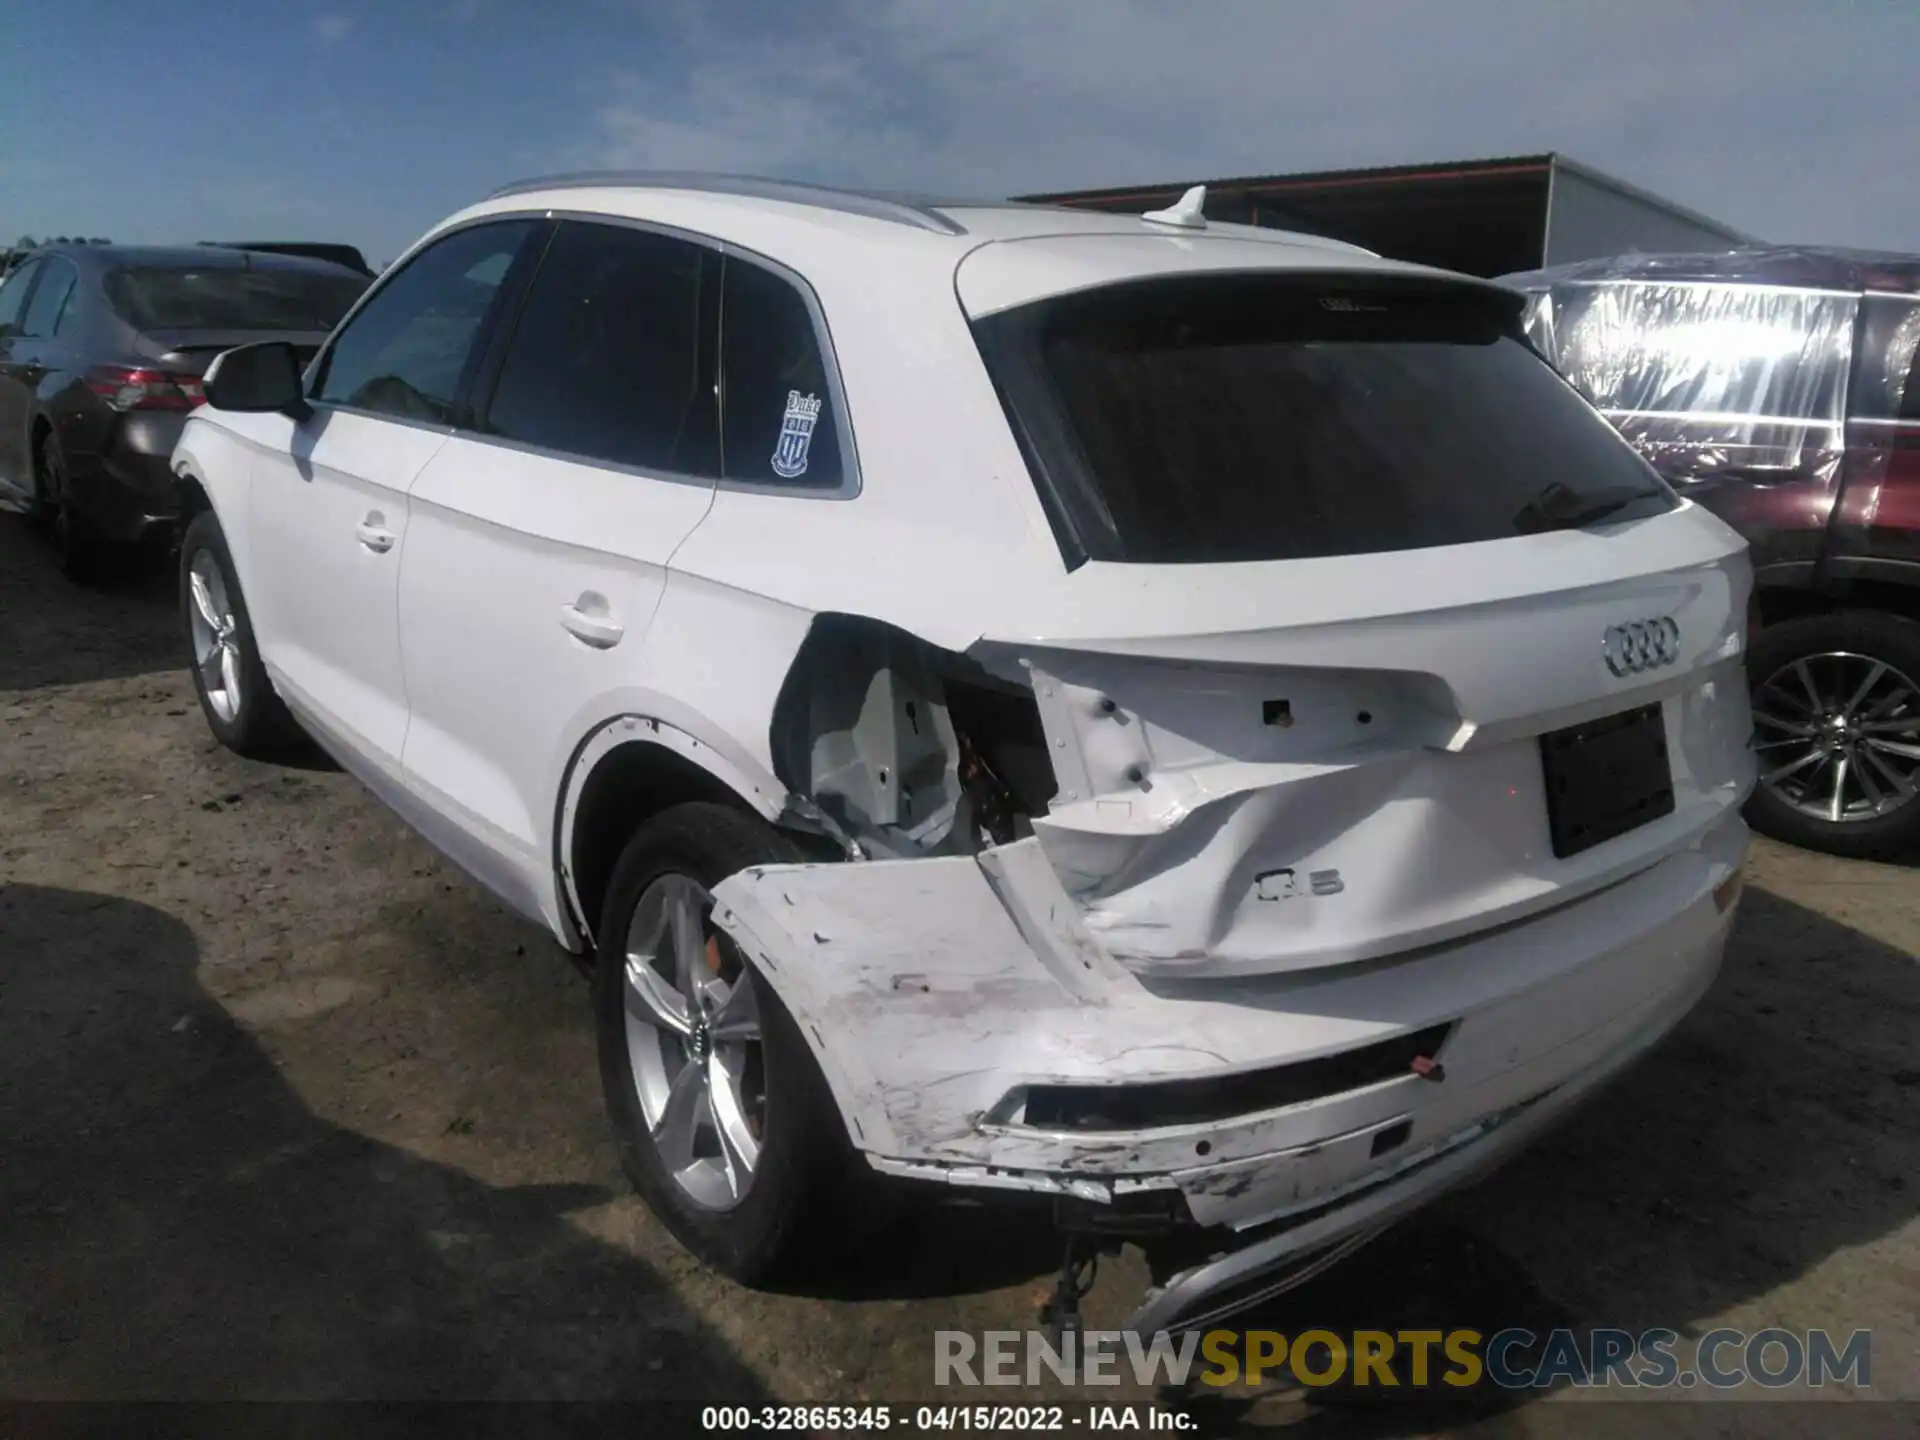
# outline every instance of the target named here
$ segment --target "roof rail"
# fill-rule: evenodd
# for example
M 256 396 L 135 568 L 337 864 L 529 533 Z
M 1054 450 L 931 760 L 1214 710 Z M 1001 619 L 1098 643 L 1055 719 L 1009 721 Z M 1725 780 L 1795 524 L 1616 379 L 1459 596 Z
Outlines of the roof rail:
M 787 202 L 904 224 L 944 235 L 964 235 L 965 227 L 927 203 L 876 193 L 844 190 L 767 178 L 706 172 L 635 171 L 604 170 L 567 173 L 524 180 L 501 187 L 487 196 L 488 200 L 555 189 L 604 188 L 631 188 L 690 191 Z

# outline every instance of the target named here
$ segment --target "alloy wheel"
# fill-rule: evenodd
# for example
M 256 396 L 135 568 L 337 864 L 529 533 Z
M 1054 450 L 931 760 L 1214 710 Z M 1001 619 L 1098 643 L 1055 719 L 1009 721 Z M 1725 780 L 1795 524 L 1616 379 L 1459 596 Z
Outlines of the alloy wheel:
M 1879 819 L 1914 802 L 1920 787 L 1920 687 L 1902 671 L 1870 656 L 1838 651 L 1803 656 L 1778 669 L 1753 691 L 1753 715 L 1761 784 L 1792 809 L 1820 821 L 1843 823 Z
M 223 722 L 233 722 L 242 704 L 242 666 L 237 622 L 221 565 L 211 551 L 203 549 L 194 554 L 189 569 L 191 604 L 189 616 L 195 663 L 210 707 Z
M 624 948 L 627 1051 L 640 1106 L 661 1164 L 692 1201 L 707 1209 L 730 1210 L 746 1196 L 761 1154 L 765 1100 L 761 1022 L 753 984 L 730 941 L 710 926 L 711 897 L 700 883 L 683 874 L 666 874 L 647 886 L 636 906 Z

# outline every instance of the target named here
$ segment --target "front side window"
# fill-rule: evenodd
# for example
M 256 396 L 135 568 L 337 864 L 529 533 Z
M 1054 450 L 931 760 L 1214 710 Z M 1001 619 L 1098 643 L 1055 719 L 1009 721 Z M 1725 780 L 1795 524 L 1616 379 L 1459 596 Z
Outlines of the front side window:
M 1676 502 L 1655 474 L 1517 334 L 1518 299 L 1464 286 L 1381 278 L 1230 274 L 1155 278 L 1050 299 L 990 317 L 974 327 L 1070 564 L 1084 559 L 1148 563 L 1262 561 L 1375 553 L 1476 542 L 1664 512 Z
M 47 338 L 54 335 L 71 298 L 78 279 L 77 269 L 70 263 L 56 258 L 44 262 L 41 281 L 26 309 L 21 325 L 21 333 L 28 338 Z
M 452 422 L 461 382 L 489 310 L 510 267 L 536 222 L 524 220 L 479 225 L 456 232 L 430 245 L 376 291 L 330 343 L 314 385 L 313 399 L 397 417 L 444 424 Z
M 722 461 L 727 481 L 804 489 L 837 489 L 847 474 L 842 448 L 842 425 L 828 381 L 827 368 L 810 306 L 793 283 L 759 264 L 730 256 L 726 262 L 722 318 Z
M 0 333 L 17 333 L 34 276 L 42 266 L 43 262 L 36 260 L 27 262 L 11 273 L 0 287 Z
M 627 227 L 568 221 L 561 225 L 540 264 L 511 340 L 480 428 L 504 439 L 641 469 L 712 478 L 718 475 L 719 446 L 713 358 L 719 255 L 687 241 Z

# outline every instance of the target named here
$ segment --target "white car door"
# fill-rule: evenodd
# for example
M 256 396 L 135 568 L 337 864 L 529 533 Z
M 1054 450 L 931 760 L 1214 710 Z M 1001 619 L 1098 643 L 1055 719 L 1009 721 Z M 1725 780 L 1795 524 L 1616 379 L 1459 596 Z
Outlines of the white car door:
M 248 501 L 249 596 L 264 659 L 282 696 L 340 757 L 391 800 L 398 779 L 408 716 L 398 625 L 398 582 L 408 537 L 408 488 L 448 436 L 460 385 L 503 277 L 538 222 L 506 221 L 456 231 L 426 247 L 375 289 L 335 335 L 314 369 L 307 417 L 261 416 L 266 457 L 255 468 Z
M 477 419 L 435 454 L 412 488 L 409 551 L 401 573 L 400 626 L 412 713 L 404 757 L 408 789 L 445 821 L 435 842 L 510 905 L 552 926 L 559 922 L 551 844 L 556 795 L 567 756 L 582 729 L 626 708 L 613 696 L 643 683 L 639 652 L 666 582 L 668 559 L 708 511 L 719 466 L 715 348 L 721 260 L 717 250 L 634 226 L 569 220 L 557 224 L 510 338 L 493 345 L 475 383 Z

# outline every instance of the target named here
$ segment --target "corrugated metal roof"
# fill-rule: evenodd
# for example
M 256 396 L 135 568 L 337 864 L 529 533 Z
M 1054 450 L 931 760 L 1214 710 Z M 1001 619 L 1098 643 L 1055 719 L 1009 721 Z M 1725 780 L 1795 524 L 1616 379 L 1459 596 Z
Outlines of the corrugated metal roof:
M 1755 243 L 1755 238 L 1689 208 L 1555 151 L 1536 154 L 1377 167 L 1369 167 L 1227 178 L 1200 182 L 1189 180 L 1164 184 L 1050 193 L 1018 198 L 1042 202 L 1069 199 L 1085 203 L 1147 202 L 1178 193 L 1193 183 L 1205 183 L 1214 194 L 1281 194 L 1294 190 L 1321 190 L 1415 182 L 1544 175 L 1559 169 L 1659 209 L 1741 244 Z
M 1551 157 L 1554 168 L 1577 176 L 1589 182 L 1630 198 L 1663 210 L 1696 226 L 1718 234 L 1736 244 L 1749 245 L 1761 243 L 1754 237 L 1654 193 L 1556 153 Z
M 1067 198 L 1086 201 L 1152 199 L 1167 194 L 1177 194 L 1194 183 L 1205 183 L 1211 192 L 1274 190 L 1423 179 L 1452 179 L 1546 171 L 1559 157 L 1551 152 L 1541 154 L 1418 164 L 1250 176 L 1197 181 L 1191 179 L 1156 185 L 1142 185 L 1051 193 L 1016 197 L 1021 200 L 1044 202 Z

